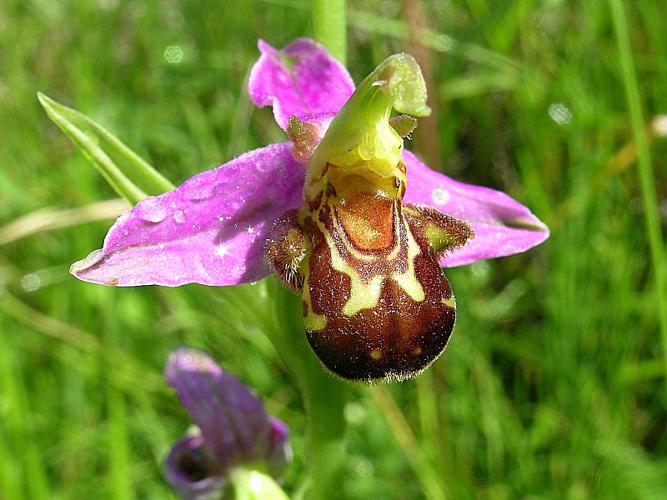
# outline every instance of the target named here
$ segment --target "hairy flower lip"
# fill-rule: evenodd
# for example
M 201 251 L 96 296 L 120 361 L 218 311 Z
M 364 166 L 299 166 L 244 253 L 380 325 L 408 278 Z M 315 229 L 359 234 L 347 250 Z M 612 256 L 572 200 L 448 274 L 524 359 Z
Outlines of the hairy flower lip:
M 195 175 L 174 190 L 157 197 L 147 198 L 118 219 L 107 235 L 103 247 L 72 266 L 71 272 L 81 280 L 112 286 L 134 286 L 145 285 L 180 286 L 190 282 L 212 286 L 227 286 L 259 280 L 271 273 L 264 260 L 264 248 L 272 223 L 284 213 L 301 205 L 305 171 L 302 158 L 295 160 L 290 142 L 268 146 L 246 153 L 218 168 Z M 404 202 L 431 207 L 441 212 L 469 222 L 476 235 L 474 240 L 439 259 L 443 267 L 464 265 L 478 260 L 505 256 L 523 252 L 543 242 L 550 235 L 547 227 L 526 207 L 500 191 L 461 183 L 427 167 L 413 154 L 404 149 L 403 160 L 407 169 L 407 181 Z M 279 51 L 262 41 L 258 42 L 261 55 L 251 70 L 249 92 L 254 103 L 259 106 L 273 105 L 277 123 L 286 128 L 290 115 L 315 124 L 322 133 L 326 130 L 333 116 L 354 91 L 352 80 L 343 66 L 326 53 L 324 48 L 311 40 L 300 38 Z M 285 67 L 281 54 L 286 54 L 293 59 L 290 68 Z

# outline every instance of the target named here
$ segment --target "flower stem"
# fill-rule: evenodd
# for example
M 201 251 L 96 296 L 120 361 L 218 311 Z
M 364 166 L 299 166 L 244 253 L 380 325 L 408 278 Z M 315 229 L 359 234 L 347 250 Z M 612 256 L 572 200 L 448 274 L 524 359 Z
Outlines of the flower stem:
M 234 468 L 229 473 L 229 481 L 231 485 L 233 493 L 234 500 L 289 500 L 287 495 L 275 481 L 269 476 L 259 471 L 246 468 Z
M 302 395 L 308 416 L 307 450 L 311 460 L 310 474 L 312 479 L 311 496 L 315 499 L 326 499 L 331 498 L 333 492 L 337 492 L 337 498 L 344 498 L 341 489 L 343 484 L 347 459 L 344 436 L 345 432 L 345 423 L 343 415 L 344 397 L 345 388 L 343 383 L 324 373 L 322 368 L 317 361 L 315 366 L 310 366 L 309 375 L 302 383 Z M 309 354 L 314 358 L 314 353 Z
M 347 387 L 345 383 L 334 378 L 324 371 L 307 341 L 301 317 L 301 305 L 299 297 L 289 292 L 275 278 L 271 277 L 253 286 L 239 286 L 224 290 L 225 298 L 242 314 L 257 321 L 256 325 L 263 330 L 294 378 L 302 397 L 308 421 L 306 443 L 311 482 L 308 497 L 316 500 L 331 498 L 332 492 L 336 492 L 338 498 L 342 498 L 341 490 L 347 463 L 345 443 L 345 423 L 343 412 Z M 273 315 L 265 312 L 273 305 Z
M 317 41 L 324 45 L 333 56 L 339 60 L 342 64 L 346 64 L 346 9 L 345 0 L 312 0 L 312 13 L 314 36 Z
M 658 215 L 659 211 L 651 163 L 651 156 L 645 129 L 644 121 L 636 75 L 634 67 L 625 11 L 621 0 L 610 0 L 610 4 L 620 59 L 623 79 L 630 116 L 633 136 L 637 148 L 638 158 L 638 169 L 641 193 L 644 207 L 646 229 L 648 234 L 652 265 L 655 279 L 655 290 L 663 352 L 663 361 L 665 382 L 667 382 L 667 297 L 664 248 Z
M 279 353 L 287 363 L 299 386 L 308 418 L 307 441 L 307 451 L 310 464 L 311 486 L 309 497 L 317 500 L 331 498 L 333 492 L 337 492 L 338 497 L 342 497 L 341 486 L 343 482 L 347 460 L 344 437 L 345 431 L 345 423 L 343 409 L 345 401 L 346 385 L 325 372 L 306 340 L 300 314 L 301 306 L 299 298 L 288 291 L 272 278 L 268 285 L 271 287 L 270 294 L 276 305 L 275 321 L 271 339 Z

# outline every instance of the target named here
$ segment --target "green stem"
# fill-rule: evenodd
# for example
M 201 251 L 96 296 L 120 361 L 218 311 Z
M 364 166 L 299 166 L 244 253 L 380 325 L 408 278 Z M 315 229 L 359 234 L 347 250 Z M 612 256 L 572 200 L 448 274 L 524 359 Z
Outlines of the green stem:
M 234 468 L 229 473 L 229 480 L 234 500 L 289 500 L 289 498 L 279 485 L 268 475 L 258 470 L 254 470 L 249 468 Z
M 308 423 L 306 438 L 311 490 L 308 497 L 316 500 L 331 498 L 332 492 L 336 492 L 337 498 L 343 498 L 341 491 L 347 463 L 345 444 L 345 422 L 343 412 L 347 385 L 326 373 L 307 342 L 301 317 L 301 305 L 299 297 L 286 290 L 275 278 L 271 277 L 254 287 L 237 287 L 226 291 L 225 296 L 239 311 L 251 318 L 257 318 L 257 325 L 264 331 L 295 380 L 302 396 Z M 257 299 L 257 294 L 264 295 L 258 286 L 266 287 L 265 293 L 273 307 L 273 315 L 264 313 L 268 303 Z
M 128 420 L 124 396 L 121 390 L 114 384 L 112 372 L 113 361 L 110 356 L 113 351 L 119 348 L 120 333 L 118 327 L 119 323 L 112 314 L 105 314 L 106 327 L 104 331 L 103 344 L 104 349 L 99 353 L 103 356 L 104 376 L 106 388 L 107 406 L 109 472 L 108 476 L 110 497 L 116 500 L 131 500 L 134 496 L 130 473 L 130 448 L 127 424 Z M 113 311 L 115 299 L 117 295 L 116 290 L 111 290 L 107 294 L 108 298 L 106 303 L 109 307 L 108 311 Z
M 649 240 L 652 265 L 654 269 L 656 298 L 659 317 L 663 354 L 663 365 L 665 381 L 667 382 L 667 293 L 665 281 L 665 259 L 663 242 L 658 215 L 659 211 L 651 163 L 651 157 L 647 138 L 645 130 L 644 121 L 636 75 L 634 67 L 625 11 L 621 0 L 610 0 L 612 15 L 620 59 L 627 102 L 630 114 L 633 135 L 638 154 L 638 169 L 640 181 L 640 186 L 645 212 L 645 222 Z
M 309 497 L 317 500 L 331 498 L 334 491 L 337 498 L 343 498 L 341 489 L 344 479 L 346 465 L 344 405 L 347 385 L 325 372 L 306 340 L 301 319 L 301 306 L 299 298 L 286 290 L 275 279 L 270 280 L 270 296 L 275 302 L 276 315 L 271 340 L 281 356 L 287 363 L 299 386 L 308 418 L 307 441 L 307 450 L 312 482 Z
M 334 57 L 339 60 L 342 64 L 346 64 L 346 9 L 345 0 L 312 0 L 312 13 L 314 36 L 317 41 L 325 46 Z
M 318 362 L 308 364 L 317 366 L 309 366 L 309 375 L 302 383 L 302 395 L 308 416 L 308 427 L 307 432 L 308 454 L 311 461 L 310 472 L 312 480 L 311 497 L 315 499 L 327 499 L 332 497 L 332 492 L 336 492 L 335 497 L 344 498 L 342 488 L 346 471 L 345 424 L 343 413 L 345 390 L 345 384 L 324 373 Z M 314 358 L 312 351 L 309 355 Z
M 255 318 L 258 326 L 264 331 L 293 377 L 300 391 L 307 416 L 306 442 L 310 477 L 310 490 L 307 496 L 316 500 L 331 498 L 332 492 L 336 492 L 336 498 L 344 498 L 341 491 L 347 464 L 345 444 L 345 422 L 343 412 L 345 402 L 346 384 L 326 373 L 307 342 L 301 317 L 301 305 L 299 297 L 289 292 L 275 278 L 271 277 L 253 286 L 240 286 L 224 290 L 225 297 L 233 307 L 249 318 Z M 273 314 L 266 314 L 266 308 L 273 306 Z

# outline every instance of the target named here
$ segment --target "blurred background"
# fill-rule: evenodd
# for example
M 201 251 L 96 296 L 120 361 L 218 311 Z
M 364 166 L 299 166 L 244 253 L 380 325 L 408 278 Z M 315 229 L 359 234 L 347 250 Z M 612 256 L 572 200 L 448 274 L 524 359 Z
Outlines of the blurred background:
M 608 2 L 447 0 L 349 0 L 348 68 L 357 82 L 390 52 L 409 51 L 418 57 L 426 73 L 434 115 L 420 126 L 409 146 L 432 166 L 455 178 L 504 190 L 528 206 L 553 229 L 550 240 L 529 253 L 446 271 L 458 298 L 458 323 L 445 355 L 417 380 L 372 388 L 355 386 L 346 409 L 350 456 L 345 494 L 359 499 L 480 498 L 663 498 L 667 491 L 667 395 L 657 300 L 632 130 L 611 11 Z M 205 348 L 228 370 L 256 389 L 273 413 L 290 423 L 296 458 L 285 479 L 288 492 L 299 486 L 304 468 L 303 432 L 305 421 L 299 394 L 268 340 L 228 306 L 223 292 L 192 285 L 179 289 L 110 289 L 79 282 L 68 274 L 69 265 L 100 246 L 106 230 L 123 207 L 103 179 L 47 117 L 35 98 L 38 90 L 97 119 L 176 183 L 247 150 L 283 138 L 268 109 L 254 109 L 245 91 L 248 70 L 257 57 L 256 40 L 261 37 L 277 47 L 313 32 L 307 0 L 221 1 L 3 0 L 0 4 L 0 498 L 170 498 L 161 467 L 169 447 L 188 427 L 188 418 L 161 376 L 168 351 L 182 343 Z M 660 115 L 667 113 L 667 46 L 663 2 L 626 2 L 627 22 L 647 130 L 663 233 L 667 222 L 667 140 L 660 137 Z

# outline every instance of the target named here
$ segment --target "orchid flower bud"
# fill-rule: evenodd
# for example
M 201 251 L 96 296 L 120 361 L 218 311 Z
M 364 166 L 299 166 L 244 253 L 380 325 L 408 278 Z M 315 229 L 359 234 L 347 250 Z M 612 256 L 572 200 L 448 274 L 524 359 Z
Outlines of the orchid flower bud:
M 261 401 L 255 396 L 237 379 L 226 373 L 204 352 L 187 348 L 180 348 L 171 354 L 166 369 L 166 376 L 169 383 L 177 391 L 182 403 L 198 427 L 199 431 L 180 440 L 171 449 L 165 465 L 167 479 L 177 493 L 184 499 L 197 500 L 208 498 L 222 498 L 226 489 L 250 488 L 241 478 L 250 478 L 246 471 L 254 471 L 262 476 L 263 491 L 278 491 L 269 498 L 286 498 L 277 484 L 270 488 L 271 476 L 278 479 L 291 459 L 291 449 L 288 442 L 289 431 L 286 425 L 274 417 L 268 416 Z

